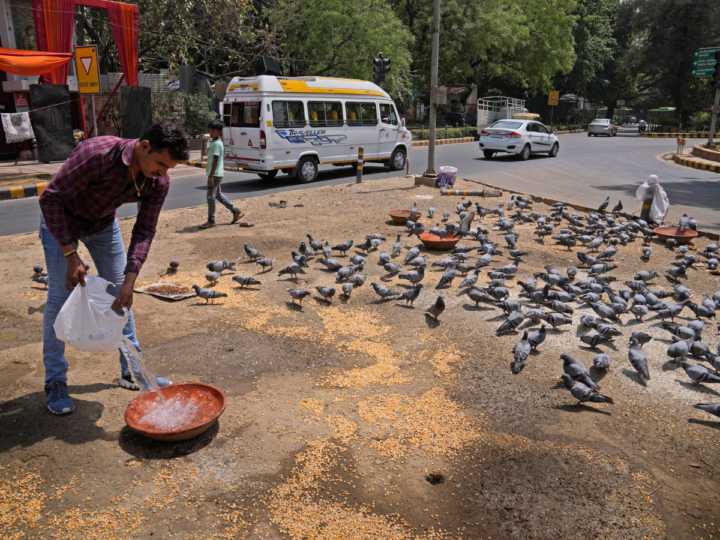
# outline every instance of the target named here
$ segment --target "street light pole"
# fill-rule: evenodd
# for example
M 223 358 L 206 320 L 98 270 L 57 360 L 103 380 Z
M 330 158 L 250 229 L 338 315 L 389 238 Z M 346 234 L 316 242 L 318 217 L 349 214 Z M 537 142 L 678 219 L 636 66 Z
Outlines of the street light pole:
M 437 97 L 439 42 L 440 4 L 440 0 L 434 0 L 432 35 L 431 83 L 430 119 L 428 157 L 428 166 L 424 176 L 437 176 L 434 168 L 436 124 L 437 106 Z

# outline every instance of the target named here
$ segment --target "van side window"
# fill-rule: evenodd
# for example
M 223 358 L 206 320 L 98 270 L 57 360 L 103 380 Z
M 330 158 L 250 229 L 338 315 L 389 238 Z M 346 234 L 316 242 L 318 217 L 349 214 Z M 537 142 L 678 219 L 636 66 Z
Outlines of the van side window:
M 304 108 L 303 102 L 299 101 L 272 101 L 273 119 L 273 126 L 279 128 L 304 127 L 306 124 Z
M 343 121 L 342 104 L 338 102 L 308 102 L 308 106 L 309 122 L 312 127 L 332 126 L 343 126 Z
M 391 125 L 396 126 L 398 123 L 394 108 L 391 104 L 381 103 L 380 106 L 380 118 L 382 123 Z
M 348 126 L 369 126 L 376 125 L 378 122 L 376 104 L 367 102 L 357 103 L 359 102 L 346 102 L 347 122 Z
M 227 127 L 231 127 L 231 103 L 224 103 L 223 105 L 222 103 L 223 111 L 223 118 L 224 126 Z
M 231 123 L 231 127 L 260 127 L 260 108 L 261 104 L 258 100 L 251 102 L 232 102 Z

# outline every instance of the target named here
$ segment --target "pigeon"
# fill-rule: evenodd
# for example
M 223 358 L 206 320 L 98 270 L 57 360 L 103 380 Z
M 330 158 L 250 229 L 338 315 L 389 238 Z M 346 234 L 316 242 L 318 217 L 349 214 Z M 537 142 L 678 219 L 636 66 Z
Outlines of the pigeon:
M 638 281 L 642 281 L 646 283 L 650 281 L 659 276 L 658 272 L 644 270 L 635 274 L 634 280 Z
M 400 279 L 407 280 L 414 284 L 420 283 L 425 277 L 425 272 L 426 264 L 422 264 L 416 271 L 411 272 L 407 274 L 399 274 L 398 277 Z
M 686 356 L 690 351 L 690 349 L 693 343 L 693 338 L 689 338 L 688 340 L 680 340 L 671 344 L 667 350 L 667 355 L 671 358 L 673 362 L 677 363 L 684 360 Z
M 720 403 L 716 403 L 712 404 L 697 404 L 693 406 L 693 407 L 704 411 L 715 416 L 720 417 Z
M 213 289 L 202 288 L 196 285 L 192 286 L 197 296 L 201 298 L 206 300 L 206 304 L 210 301 L 214 304 L 214 299 L 218 298 L 227 297 L 228 295 L 224 293 L 212 290 Z
M 525 318 L 525 315 L 521 308 L 513 312 L 512 311 L 506 320 L 497 330 L 497 334 L 499 334 L 512 330 L 513 332 L 517 332 L 517 327 L 521 325 Z
M 302 241 L 298 250 L 301 255 L 304 255 L 309 258 L 314 256 L 315 255 L 315 251 L 309 247 L 307 245 L 305 241 Z
M 574 380 L 582 383 L 596 390 L 600 390 L 595 382 L 589 377 L 586 367 L 582 362 L 564 353 L 559 356 L 563 361 L 563 371 Z
M 453 281 L 457 274 L 456 269 L 451 267 L 446 269 L 441 278 L 435 289 L 439 289 L 451 285 Z
M 641 346 L 647 343 L 652 340 L 651 336 L 644 332 L 633 332 L 630 339 L 630 344 L 632 344 L 632 339 L 636 339 L 639 345 Z
M 642 248 L 642 257 L 646 259 L 649 259 L 653 251 L 651 247 L 645 246 L 643 247 Z
M 305 272 L 299 264 L 293 263 L 285 268 L 279 272 L 278 276 L 289 274 L 293 279 L 297 279 L 297 274 L 305 274 Z
M 664 272 L 669 275 L 676 283 L 679 282 L 679 277 L 686 275 L 687 266 L 684 264 L 680 264 L 680 266 L 671 268 Z
M 686 213 L 685 212 L 679 220 L 678 224 L 679 232 L 685 232 L 685 231 L 689 226 L 689 219 Z
M 428 217 L 432 219 L 434 217 L 435 211 L 435 207 L 431 205 L 428 210 Z
M 387 263 L 391 262 L 391 258 L 389 254 L 384 251 L 380 253 L 379 258 L 378 265 L 381 266 L 385 265 Z
M 638 305 L 636 304 L 629 309 L 630 313 L 634 315 L 637 321 L 644 322 L 643 317 L 647 315 L 649 310 L 648 310 L 647 306 L 643 305 Z
M 580 340 L 584 343 L 588 345 L 592 348 L 596 348 L 600 345 L 609 342 L 614 342 L 611 336 L 599 333 L 600 332 L 594 332 L 581 336 Z
M 687 305 L 691 309 L 698 319 L 703 318 L 715 318 L 716 314 L 715 311 L 702 304 L 696 304 L 688 301 Z
M 479 270 L 480 269 L 475 269 L 473 273 L 469 274 L 463 281 L 460 285 L 460 288 L 463 288 L 472 286 L 476 284 L 478 280 L 479 274 L 478 276 Z
M 317 286 L 316 289 L 322 298 L 329 303 L 332 303 L 332 298 L 336 293 L 336 288 L 332 287 Z
M 419 256 L 420 250 L 420 246 L 415 246 L 409 250 L 404 260 L 404 264 L 407 264 L 414 259 Z
M 224 270 L 229 270 L 234 271 L 236 263 L 232 262 L 222 261 L 215 261 L 206 265 L 207 269 L 213 272 L 221 272 Z
M 331 248 L 342 253 L 342 255 L 345 255 L 348 250 L 353 246 L 353 240 L 349 240 L 349 241 L 338 245 L 334 247 Z
M 262 283 L 252 277 L 244 275 L 237 275 L 232 277 L 232 281 L 237 282 L 240 286 L 240 288 L 246 287 L 252 285 L 259 285 Z
M 511 364 L 511 370 L 513 374 L 519 374 L 524 367 L 531 350 L 531 344 L 528 340 L 528 332 L 526 329 L 521 340 L 515 347 L 513 351 L 514 356 L 514 360 Z
M 332 249 L 334 249 L 330 246 L 328 241 L 326 241 L 322 248 L 322 250 L 323 254 L 326 259 L 330 259 L 332 256 Z
M 474 287 L 470 287 L 466 292 L 469 298 L 475 303 L 475 307 L 478 307 L 480 302 L 493 303 L 495 302 L 495 299 L 491 296 L 479 289 Z
M 358 272 L 363 266 L 357 265 L 347 267 L 341 268 L 337 271 L 336 282 L 339 283 L 350 278 L 354 274 Z
M 402 235 L 398 234 L 397 239 L 393 246 L 393 251 L 392 249 L 391 257 L 394 258 L 401 252 L 403 245 L 402 246 L 401 236 Z
M 609 336 L 620 336 L 623 334 L 610 324 L 601 322 L 599 322 L 596 327 L 597 331 L 601 334 Z
M 430 306 L 426 312 L 435 318 L 436 323 L 439 319 L 439 317 L 445 309 L 445 304 L 443 296 L 438 296 L 436 302 L 431 306 Z
M 263 257 L 263 256 L 258 250 L 254 249 L 247 244 L 246 242 L 244 245 L 244 249 L 248 256 L 253 260 L 258 259 Z
M 393 275 L 397 273 L 401 270 L 400 266 L 390 262 L 389 262 L 384 265 L 384 269 L 388 274 L 389 275 Z
M 609 205 L 610 197 L 608 196 L 602 204 L 598 207 L 597 212 L 604 212 L 605 210 Z
M 343 295 L 347 298 L 349 298 L 354 288 L 352 283 L 347 282 L 342 284 L 341 288 Z
M 169 267 L 172 269 L 176 269 L 179 267 L 180 263 L 178 259 L 171 259 L 169 263 Z
M 612 404 L 614 403 L 612 399 L 597 392 L 581 382 L 575 381 L 567 374 L 563 374 L 562 378 L 565 385 L 570 391 L 574 398 L 579 400 L 575 405 L 577 406 L 585 402 L 607 403 Z
M 299 300 L 301 306 L 303 299 L 311 294 L 311 292 L 307 290 L 301 289 L 287 289 L 287 291 L 290 295 L 292 299 L 292 303 L 295 304 L 295 300 Z
M 324 258 L 326 259 L 318 259 L 317 261 L 325 266 L 332 271 L 337 271 L 344 267 L 340 262 L 334 259 L 330 259 Z
M 552 326 L 555 331 L 559 331 L 557 327 L 564 325 L 568 325 L 572 324 L 572 320 L 568 317 L 561 313 L 550 312 L 547 316 L 547 322 Z
M 443 221 L 447 221 L 449 220 L 451 216 L 451 212 L 449 211 L 444 211 L 442 215 L 443 217 Z
M 593 356 L 593 365 L 596 369 L 600 370 L 604 370 L 611 371 L 610 367 L 611 363 L 610 356 L 606 353 L 601 353 Z
M 366 276 L 362 274 L 355 274 L 348 280 L 348 284 L 349 282 L 355 286 L 359 286 L 363 285 L 366 279 Z
M 307 234 L 308 241 L 313 252 L 317 253 L 318 251 L 322 251 L 323 245 L 318 242 L 314 240 L 310 234 Z
M 363 266 L 368 263 L 364 256 L 356 255 L 352 257 L 351 256 L 350 262 L 354 265 L 358 265 Z M 386 262 L 389 262 L 389 258 L 388 261 Z
M 427 257 L 421 256 L 419 256 L 414 258 L 406 264 L 413 266 L 419 267 L 427 263 Z
M 630 340 L 630 347 L 628 353 L 628 357 L 630 362 L 633 367 L 645 381 L 649 381 L 650 377 L 647 360 L 647 353 L 643 350 L 637 337 L 636 337 L 634 333 Z
M 692 365 L 683 360 L 680 364 L 692 381 L 691 383 L 694 387 L 702 383 L 711 383 L 713 384 L 720 383 L 720 376 L 712 373 L 705 367 L 701 365 Z
M 615 311 L 611 307 L 604 304 L 597 303 L 591 302 L 590 305 L 597 315 L 602 319 L 616 320 L 617 318 Z
M 221 276 L 220 272 L 209 272 L 205 274 L 205 279 L 211 283 L 211 284 L 215 285 Z
M 35 282 L 43 285 L 47 288 L 48 288 L 49 280 L 49 276 L 42 276 L 38 274 L 36 274 L 30 279 Z
M 546 325 L 542 324 L 541 328 L 539 330 L 532 332 L 528 338 L 532 350 L 539 352 L 538 348 L 544 341 L 546 337 Z
M 616 214 L 622 211 L 623 209 L 622 201 L 620 200 L 616 206 L 612 209 L 612 213 L 615 214 Z
M 414 302 L 418 297 L 422 288 L 423 288 L 423 283 L 418 283 L 412 288 L 407 290 L 401 295 L 401 299 L 406 301 L 406 303 L 412 306 Z
M 270 270 L 273 270 L 273 266 L 276 259 L 275 257 L 271 258 L 267 258 L 257 259 L 256 258 L 255 263 L 263 268 L 264 273 L 265 269 L 269 267 Z
M 377 295 L 383 300 L 385 300 L 392 296 L 396 296 L 399 294 L 396 292 L 391 290 L 387 287 L 381 286 L 374 282 L 370 282 Z

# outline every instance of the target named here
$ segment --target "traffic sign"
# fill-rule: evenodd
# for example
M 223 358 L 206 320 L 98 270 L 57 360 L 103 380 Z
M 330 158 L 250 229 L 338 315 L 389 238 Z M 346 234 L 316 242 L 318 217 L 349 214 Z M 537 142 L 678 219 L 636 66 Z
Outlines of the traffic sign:
M 709 58 L 714 58 L 714 53 L 720 51 L 720 47 L 711 47 L 709 48 L 704 48 L 697 50 L 694 54 L 694 58 L 698 59 Z
M 701 58 L 703 59 L 699 59 L 693 60 L 693 64 L 692 62 L 693 67 L 700 67 L 698 68 L 706 67 L 710 67 L 714 66 L 716 62 L 718 61 L 713 58 Z
M 692 74 L 693 76 L 698 77 L 708 77 L 713 75 L 714 71 L 714 67 L 705 67 L 701 68 L 697 68 L 693 69 Z
M 96 94 L 100 93 L 99 71 L 97 55 L 97 48 L 94 44 L 87 46 L 75 46 L 75 62 L 79 91 L 82 94 Z
M 559 102 L 559 92 L 555 91 L 553 91 L 549 93 L 548 105 L 553 106 L 557 106 Z

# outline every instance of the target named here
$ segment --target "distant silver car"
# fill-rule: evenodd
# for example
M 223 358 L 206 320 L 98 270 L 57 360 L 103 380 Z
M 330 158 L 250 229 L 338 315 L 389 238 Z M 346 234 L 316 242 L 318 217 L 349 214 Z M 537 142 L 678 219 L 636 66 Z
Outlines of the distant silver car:
M 617 127 L 611 119 L 601 119 L 595 118 L 589 126 L 588 131 L 588 137 L 592 136 L 603 135 L 611 136 L 613 137 L 617 135 Z

